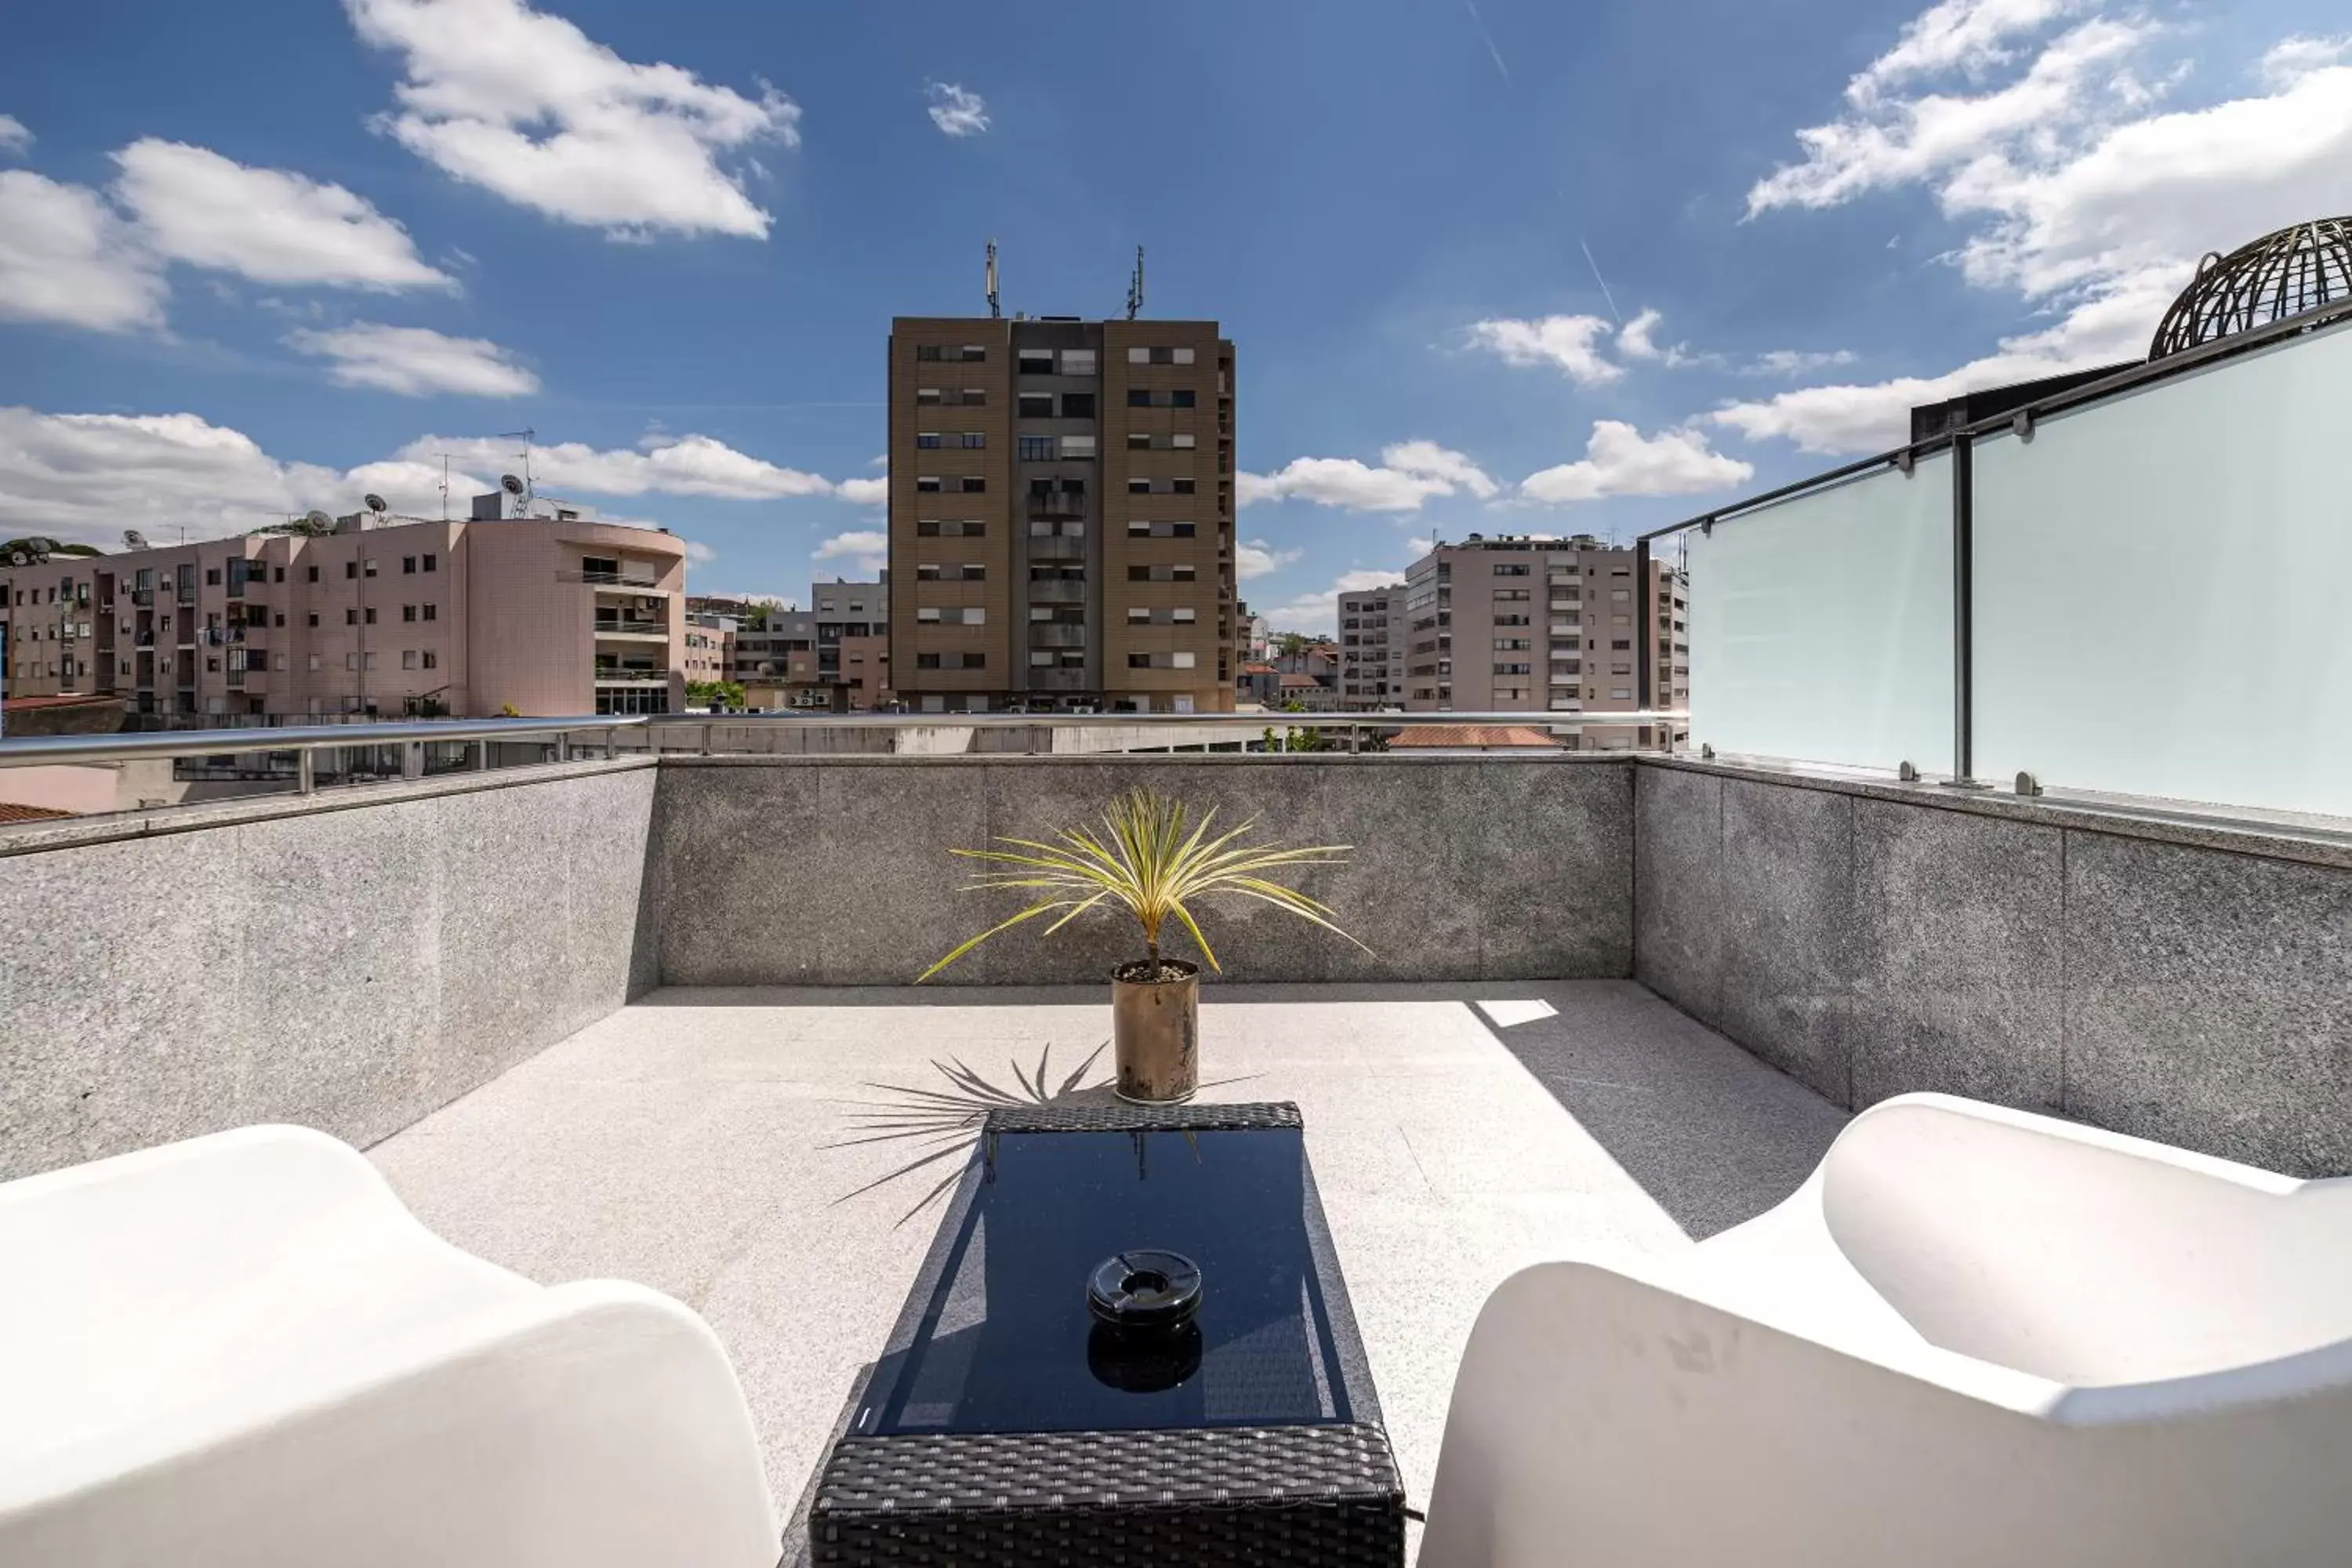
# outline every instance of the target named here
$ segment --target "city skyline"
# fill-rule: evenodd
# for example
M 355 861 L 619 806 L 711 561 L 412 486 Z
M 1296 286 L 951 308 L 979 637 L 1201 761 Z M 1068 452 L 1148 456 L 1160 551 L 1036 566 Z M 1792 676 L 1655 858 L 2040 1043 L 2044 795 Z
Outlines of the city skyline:
M 1216 319 L 1243 344 L 1236 563 L 1240 592 L 1284 629 L 1329 632 L 1339 591 L 1396 578 L 1433 539 L 1485 531 L 1617 538 L 1902 438 L 1906 409 L 1969 387 L 2136 356 L 2197 258 L 2298 217 L 2352 208 L 2352 68 L 2322 6 L 2273 2 L 2200 11 L 2052 0 L 1853 5 L 1790 19 L 1727 6 L 1580 17 L 1529 4 L 1388 8 L 1373 25 L 1332 26 L 1323 10 L 1215 11 L 1187 30 L 1067 8 L 1015 29 L 956 29 L 945 9 L 785 19 L 687 7 L 358 0 L 116 24 L 101 7 L 27 15 L 0 78 L 0 526 L 113 548 L 125 527 L 203 538 L 380 492 L 400 511 L 435 516 L 444 456 L 461 498 L 515 466 L 528 427 L 541 489 L 668 525 L 687 542 L 697 591 L 793 597 L 810 577 L 867 575 L 881 561 L 885 392 L 877 362 L 892 315 L 979 313 L 983 241 L 1000 241 L 1004 311 L 1116 315 L 1138 243 L 1147 247 L 1147 316 Z M 1154 93 L 1217 102 L 1211 130 L 1134 109 Z M 1116 78 L 1064 68 L 1088 56 L 1127 62 Z

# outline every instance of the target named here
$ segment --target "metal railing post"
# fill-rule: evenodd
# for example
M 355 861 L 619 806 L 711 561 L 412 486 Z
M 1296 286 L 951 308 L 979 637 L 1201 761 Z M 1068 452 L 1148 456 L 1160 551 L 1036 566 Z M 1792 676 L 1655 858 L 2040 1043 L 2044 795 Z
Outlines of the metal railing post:
M 422 777 L 425 770 L 424 744 L 420 742 L 407 742 L 401 744 L 401 770 L 404 780 L 415 780 Z
M 296 767 L 297 793 L 303 795 L 315 794 L 315 750 L 305 745 L 296 752 Z
M 1965 431 L 1955 434 L 1951 446 L 1953 616 L 1954 760 L 1952 788 L 1984 788 L 1973 775 L 1973 532 L 1972 435 Z

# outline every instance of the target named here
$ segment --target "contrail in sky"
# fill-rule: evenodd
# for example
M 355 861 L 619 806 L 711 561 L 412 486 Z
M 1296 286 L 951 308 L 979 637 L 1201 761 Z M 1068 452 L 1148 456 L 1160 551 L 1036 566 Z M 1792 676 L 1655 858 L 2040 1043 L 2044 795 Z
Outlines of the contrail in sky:
M 1479 34 L 1504 80 L 1507 83 L 1510 78 L 1507 67 L 1478 13 L 1474 0 L 1464 0 L 1465 7 Z
M 1599 268 L 1588 244 L 1580 235 L 1580 246 L 1612 311 L 1612 316 L 1621 327 L 1623 323 L 1622 314 L 1615 305 L 1612 295 Z

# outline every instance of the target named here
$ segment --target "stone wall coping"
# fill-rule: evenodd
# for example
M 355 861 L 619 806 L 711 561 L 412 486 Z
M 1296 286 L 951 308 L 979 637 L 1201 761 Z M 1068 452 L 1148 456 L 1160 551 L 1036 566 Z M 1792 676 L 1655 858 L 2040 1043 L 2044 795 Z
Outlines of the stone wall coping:
M 2054 791 L 2038 797 L 2020 796 L 2002 787 L 1962 791 L 1929 779 L 1909 782 L 1806 764 L 1639 753 L 1635 764 L 1897 802 L 1908 805 L 2046 825 L 2063 829 L 2188 846 L 2261 858 L 2352 869 L 2352 820 L 2219 806 L 2197 803 L 2075 791 Z
M 0 826 L 0 858 L 131 839 L 142 839 L 268 820 L 362 808 L 413 800 L 543 784 L 574 777 L 656 767 L 658 761 L 648 755 L 501 767 L 486 772 L 467 771 L 416 780 L 324 786 L 309 795 L 288 792 L 232 797 L 100 816 Z

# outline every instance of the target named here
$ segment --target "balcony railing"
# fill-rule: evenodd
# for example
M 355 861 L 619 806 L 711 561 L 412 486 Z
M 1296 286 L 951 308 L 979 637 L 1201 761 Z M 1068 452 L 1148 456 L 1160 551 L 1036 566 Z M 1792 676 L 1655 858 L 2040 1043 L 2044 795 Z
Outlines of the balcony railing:
M 593 585 L 641 589 L 656 589 L 660 586 L 659 579 L 651 574 L 627 571 L 613 572 L 558 573 L 558 579 L 562 581 L 575 581 Z

